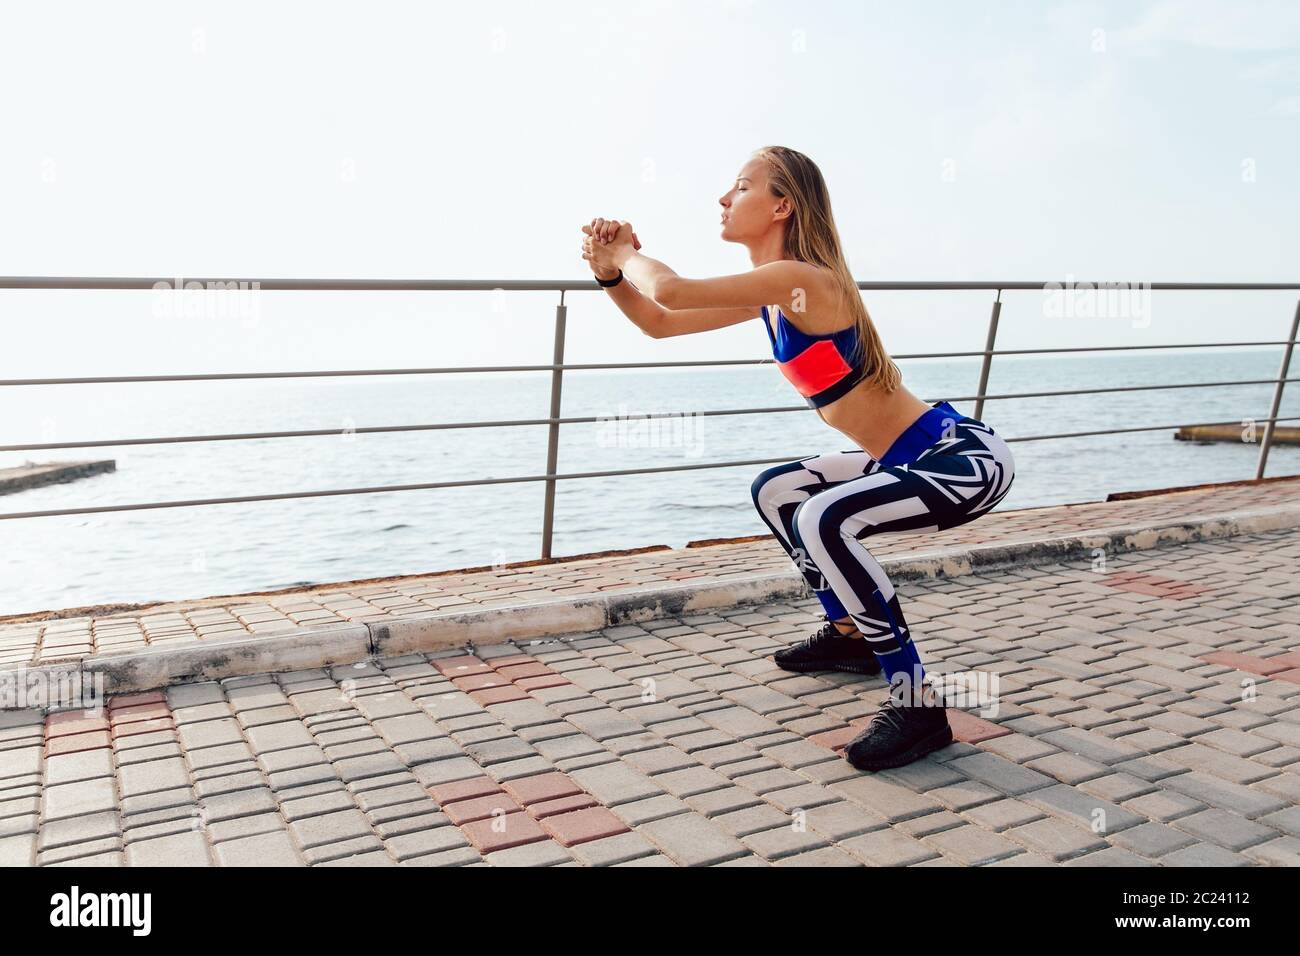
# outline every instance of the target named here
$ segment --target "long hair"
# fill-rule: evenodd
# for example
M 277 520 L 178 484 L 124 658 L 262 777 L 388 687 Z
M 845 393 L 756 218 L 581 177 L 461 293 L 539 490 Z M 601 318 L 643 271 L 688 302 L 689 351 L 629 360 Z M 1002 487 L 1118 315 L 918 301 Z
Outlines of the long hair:
M 864 361 L 868 386 L 892 393 L 902 384 L 902 373 L 888 354 L 863 302 L 860 291 L 845 259 L 833 217 L 828 190 L 818 166 L 807 156 L 795 150 L 780 146 L 764 146 L 752 155 L 766 162 L 769 173 L 769 186 L 775 196 L 790 198 L 794 210 L 787 222 L 784 251 L 788 257 L 827 268 L 832 272 L 845 307 L 857 326 L 861 354 L 855 357 Z

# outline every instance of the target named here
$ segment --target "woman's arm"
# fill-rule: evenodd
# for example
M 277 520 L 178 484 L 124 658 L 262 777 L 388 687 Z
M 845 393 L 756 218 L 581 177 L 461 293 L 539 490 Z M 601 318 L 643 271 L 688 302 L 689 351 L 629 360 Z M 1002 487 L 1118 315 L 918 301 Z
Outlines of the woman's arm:
M 665 265 L 638 252 L 629 245 L 616 253 L 615 259 L 624 274 L 657 303 L 671 310 L 684 310 L 715 307 L 730 308 L 746 307 L 756 311 L 760 305 L 777 304 L 789 312 L 808 312 L 810 304 L 818 311 L 827 310 L 835 294 L 826 274 L 816 266 L 794 260 L 781 260 L 765 264 L 747 273 L 703 279 L 687 279 L 679 276 Z
M 618 223 L 597 219 L 593 229 L 583 227 L 590 237 L 586 245 L 594 266 L 608 270 L 621 269 L 643 294 L 658 304 L 670 310 L 687 310 L 701 308 L 757 308 L 762 305 L 775 304 L 792 313 L 834 314 L 839 303 L 839 292 L 829 272 L 810 263 L 784 259 L 764 264 L 746 273 L 705 279 L 684 279 L 665 264 L 640 253 L 630 223 Z
M 758 310 L 750 307 L 676 310 L 665 309 L 632 286 L 625 273 L 625 279 L 617 285 L 606 289 L 608 295 L 625 315 L 646 334 L 654 338 L 662 338 L 695 333 L 728 326 L 757 317 Z

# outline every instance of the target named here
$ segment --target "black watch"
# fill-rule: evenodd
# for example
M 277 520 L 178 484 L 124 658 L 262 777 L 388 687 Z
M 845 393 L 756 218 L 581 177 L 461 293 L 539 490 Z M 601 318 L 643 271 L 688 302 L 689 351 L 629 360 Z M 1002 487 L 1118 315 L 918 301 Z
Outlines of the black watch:
M 620 269 L 616 278 L 610 280 L 602 279 L 597 276 L 595 278 L 598 284 L 604 288 L 610 288 L 616 286 L 623 281 L 624 275 L 622 270 Z

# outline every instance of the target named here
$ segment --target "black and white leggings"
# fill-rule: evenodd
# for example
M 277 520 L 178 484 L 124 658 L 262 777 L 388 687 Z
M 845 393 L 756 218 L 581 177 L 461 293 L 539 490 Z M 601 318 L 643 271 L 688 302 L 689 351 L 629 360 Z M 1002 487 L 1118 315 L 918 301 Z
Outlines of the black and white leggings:
M 983 422 L 960 415 L 936 439 L 910 462 L 887 466 L 862 449 L 813 456 L 765 470 L 752 482 L 752 497 L 760 515 L 789 554 L 834 621 L 850 616 L 885 666 L 886 678 L 903 665 L 919 664 L 895 591 L 886 573 L 862 542 L 869 535 L 898 531 L 942 531 L 971 521 L 995 507 L 1008 493 L 1016 471 L 1008 444 Z

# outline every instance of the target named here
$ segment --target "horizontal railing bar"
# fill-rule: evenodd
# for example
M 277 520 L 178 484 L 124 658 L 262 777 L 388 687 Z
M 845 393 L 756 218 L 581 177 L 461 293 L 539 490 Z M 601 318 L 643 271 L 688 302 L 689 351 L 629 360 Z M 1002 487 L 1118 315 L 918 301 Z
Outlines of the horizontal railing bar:
M 84 384 L 125 384 L 171 382 L 331 377 L 349 377 L 468 373 L 568 371 L 773 365 L 774 359 L 721 359 L 611 363 L 544 364 L 505 366 L 466 366 L 388 369 L 212 373 L 125 376 L 102 376 L 16 379 L 0 379 L 0 387 Z M 984 350 L 972 351 L 892 354 L 891 358 L 898 360 L 937 358 L 981 357 L 987 355 L 1019 355 L 1162 349 L 1251 347 L 1300 344 L 1296 341 L 1280 340 L 1182 344 L 1172 343 L 1137 345 Z
M 354 434 L 377 434 L 462 429 L 598 423 L 607 421 L 745 415 L 807 411 L 807 404 L 758 408 L 678 411 L 647 413 L 632 412 L 625 416 L 583 416 L 402 425 L 244 433 L 174 436 L 0 445 L 0 452 L 41 451 L 81 448 L 113 447 L 310 437 L 337 437 Z M 945 400 L 950 402 L 985 401 L 1189 388 L 1276 384 L 1277 379 L 1266 379 L 1108 387 L 1020 393 L 987 394 L 983 396 L 956 396 Z M 1287 378 L 1283 382 L 1300 382 L 1300 378 Z
M 616 477 L 787 462 L 801 456 L 781 457 L 646 468 L 467 480 L 286 493 L 103 506 L 77 509 L 59 509 L 26 512 L 0 513 L 0 520 L 81 515 L 293 499 L 367 494 L 542 481 Z M 1080 437 L 1218 425 L 1240 425 L 1240 418 L 1229 421 L 1173 425 L 1164 425 L 1015 437 L 1005 439 L 1008 443 Z M 1297 420 L 1300 416 L 1252 419 L 1257 424 Z
M 336 279 L 206 277 L 175 276 L 157 277 L 110 277 L 0 276 L 0 289 L 123 290 L 153 290 L 165 283 L 168 290 L 176 283 L 255 285 L 262 291 L 557 291 L 600 290 L 594 279 L 542 280 Z M 1142 282 L 1138 280 L 1085 281 L 1068 277 L 1064 283 L 1059 278 L 1040 281 L 861 281 L 856 284 L 860 290 L 887 291 L 932 291 L 1023 290 L 1046 291 L 1048 286 L 1074 290 L 1091 289 L 1137 288 L 1155 291 L 1277 291 L 1300 290 L 1300 283 L 1240 283 Z

